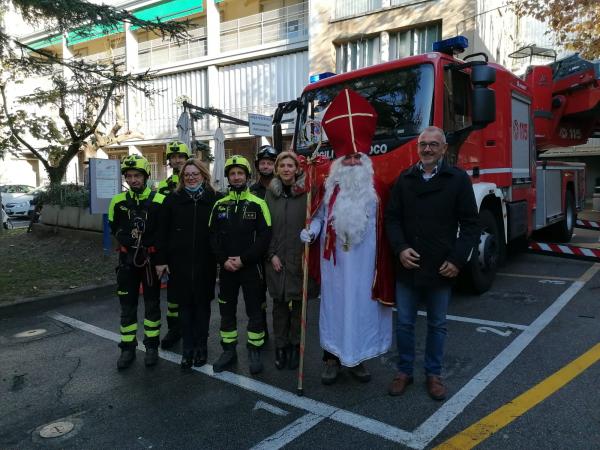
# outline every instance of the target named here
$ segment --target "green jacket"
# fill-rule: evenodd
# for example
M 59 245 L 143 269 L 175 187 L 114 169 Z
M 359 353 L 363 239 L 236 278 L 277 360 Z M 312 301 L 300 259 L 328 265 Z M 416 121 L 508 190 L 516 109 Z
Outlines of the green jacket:
M 160 181 L 157 188 L 157 192 L 165 196 L 168 195 L 175 190 L 179 181 L 179 177 L 178 174 L 172 174 L 172 175 L 163 180 Z

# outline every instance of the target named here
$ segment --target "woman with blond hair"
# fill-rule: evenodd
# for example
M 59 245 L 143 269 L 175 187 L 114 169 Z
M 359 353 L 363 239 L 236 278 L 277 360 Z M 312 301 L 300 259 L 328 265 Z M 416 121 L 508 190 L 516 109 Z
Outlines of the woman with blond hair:
M 182 168 L 176 190 L 168 196 L 162 204 L 159 228 L 159 239 L 156 270 L 159 276 L 168 272 L 180 309 L 183 342 L 181 366 L 182 370 L 191 370 L 192 365 L 198 367 L 204 365 L 207 359 L 207 340 L 211 309 L 210 303 L 214 296 L 216 272 L 216 260 L 209 243 L 209 220 L 212 209 L 219 196 L 211 184 L 211 175 L 205 164 L 196 159 L 188 159 Z
M 276 350 L 275 366 L 281 370 L 287 365 L 289 369 L 297 369 L 299 360 L 300 324 L 303 276 L 302 263 L 304 244 L 297 238 L 305 225 L 306 205 L 306 194 L 304 188 L 305 175 L 301 172 L 296 154 L 292 152 L 281 152 L 275 161 L 275 176 L 268 187 L 265 199 L 271 213 L 272 227 L 272 235 L 266 267 L 266 273 L 268 290 L 273 300 L 273 326 Z

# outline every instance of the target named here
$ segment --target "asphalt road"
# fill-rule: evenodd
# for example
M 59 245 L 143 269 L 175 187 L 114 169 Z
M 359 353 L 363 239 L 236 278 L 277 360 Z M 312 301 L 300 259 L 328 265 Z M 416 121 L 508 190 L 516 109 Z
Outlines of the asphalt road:
M 273 364 L 274 343 L 269 342 L 263 354 L 266 370 L 255 378 L 249 375 L 244 345 L 238 346 L 239 361 L 234 371 L 214 375 L 210 364 L 189 374 L 179 372 L 179 346 L 172 352 L 164 352 L 157 368 L 145 369 L 141 350 L 133 367 L 123 372 L 116 371 L 119 308 L 115 295 L 84 295 L 75 300 L 47 302 L 0 309 L 0 449 L 59 448 L 199 448 L 222 449 L 265 448 L 435 448 L 469 448 L 478 443 L 481 449 L 594 449 L 600 441 L 600 391 L 597 384 L 600 379 L 600 348 L 593 349 L 600 340 L 600 264 L 532 254 L 512 255 L 490 291 L 480 296 L 456 294 L 452 302 L 444 371 L 450 394 L 446 402 L 435 402 L 427 396 L 421 369 L 425 332 L 425 318 L 418 318 L 416 383 L 400 398 L 385 394 L 394 372 L 395 351 L 367 363 L 374 379 L 362 385 L 345 372 L 333 387 L 320 385 L 321 353 L 318 344 L 318 300 L 310 302 L 304 397 L 296 396 L 296 373 L 288 370 L 278 371 Z M 217 303 L 213 304 L 209 344 L 209 364 L 219 356 Z M 44 430 L 42 434 L 57 434 L 72 427 L 71 431 L 60 437 L 41 438 L 42 426 L 63 421 Z M 569 365 L 591 349 L 586 363 Z M 529 391 L 523 400 L 516 398 Z

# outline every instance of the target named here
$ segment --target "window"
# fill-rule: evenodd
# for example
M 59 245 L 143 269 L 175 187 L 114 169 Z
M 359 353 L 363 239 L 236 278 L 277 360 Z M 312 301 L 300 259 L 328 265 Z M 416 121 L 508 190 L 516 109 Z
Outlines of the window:
M 441 38 L 441 23 L 437 23 L 430 25 L 411 29 L 394 33 L 390 33 L 389 50 L 390 51 L 389 58 L 391 60 L 424 53 L 431 52 L 433 43 Z
M 302 108 L 299 118 L 299 132 L 296 136 L 296 150 L 301 154 L 307 154 L 314 150 L 314 146 L 322 136 L 322 152 L 326 153 L 331 151 L 327 137 L 321 128 L 320 123 L 331 102 L 343 88 L 351 88 L 367 99 L 377 112 L 378 118 L 371 153 L 375 155 L 396 149 L 403 143 L 417 136 L 427 126 L 431 124 L 433 105 L 434 72 L 432 64 L 422 64 L 417 66 L 388 71 L 353 79 L 337 84 L 305 92 L 302 97 Z
M 468 127 L 472 124 L 472 120 L 470 106 L 472 89 L 469 76 L 465 73 L 457 70 L 445 70 L 444 77 L 444 129 L 448 131 L 457 131 L 462 130 Z
M 342 73 L 380 63 L 380 42 L 379 35 L 375 37 L 367 38 L 348 42 L 336 45 L 336 73 Z

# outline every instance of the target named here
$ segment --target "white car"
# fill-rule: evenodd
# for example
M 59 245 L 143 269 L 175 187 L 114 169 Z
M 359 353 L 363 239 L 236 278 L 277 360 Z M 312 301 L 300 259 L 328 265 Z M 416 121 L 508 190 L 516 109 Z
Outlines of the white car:
M 0 191 L 2 194 L 2 203 L 4 206 L 6 214 L 10 216 L 28 216 L 30 208 L 30 201 L 34 199 L 31 193 L 35 188 L 31 186 L 23 185 L 4 185 L 0 187 Z

